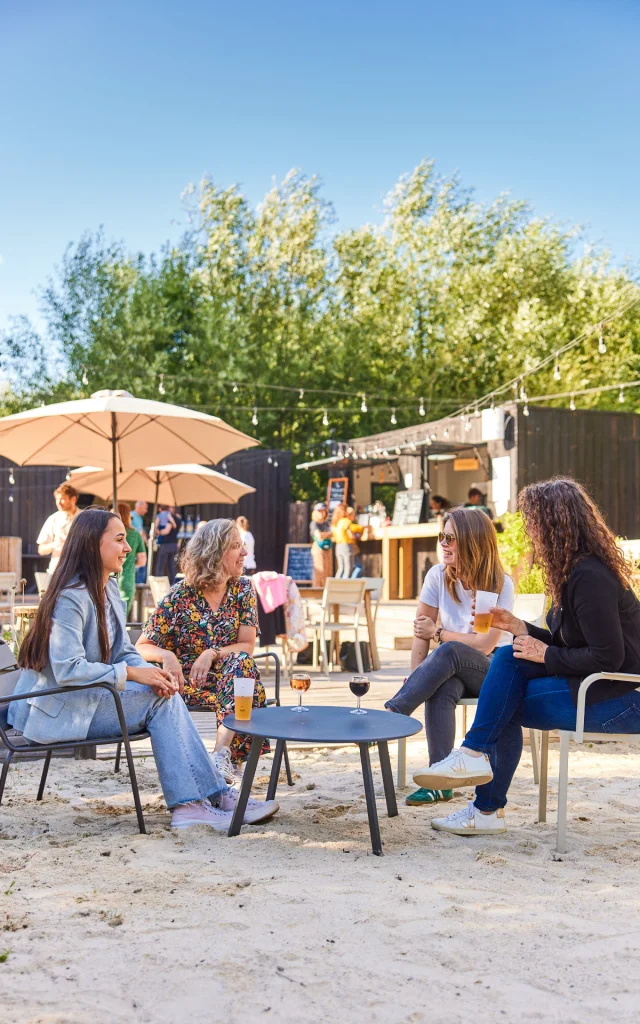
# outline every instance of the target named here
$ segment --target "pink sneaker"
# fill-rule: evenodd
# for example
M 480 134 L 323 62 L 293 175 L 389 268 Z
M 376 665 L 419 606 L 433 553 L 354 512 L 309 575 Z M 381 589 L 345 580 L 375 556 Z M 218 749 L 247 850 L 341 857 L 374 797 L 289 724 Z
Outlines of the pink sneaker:
M 264 821 L 273 816 L 279 809 L 279 804 L 276 800 L 261 801 L 249 798 L 243 820 L 243 824 L 253 824 Z M 234 788 L 230 788 L 219 801 L 219 806 L 223 812 L 233 812 L 238 801 L 239 795 L 238 791 Z
M 183 829 L 202 824 L 207 825 L 218 831 L 227 831 L 231 823 L 232 811 L 213 807 L 209 801 L 193 801 L 175 806 L 172 813 L 171 827 L 175 829 Z

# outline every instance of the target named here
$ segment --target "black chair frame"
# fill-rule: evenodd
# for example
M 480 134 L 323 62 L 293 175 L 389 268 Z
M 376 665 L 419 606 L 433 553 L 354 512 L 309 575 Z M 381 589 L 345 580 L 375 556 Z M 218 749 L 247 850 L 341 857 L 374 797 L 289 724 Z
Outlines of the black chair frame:
M 146 830 L 131 747 L 131 742 L 148 738 L 148 731 L 129 735 L 119 693 L 115 686 L 105 681 L 75 686 L 62 686 L 19 694 L 4 695 L 0 696 L 0 707 L 19 700 L 97 688 L 105 689 L 112 694 L 121 731 L 121 736 L 92 739 L 88 742 L 95 747 L 118 744 L 118 771 L 120 748 L 124 744 L 136 814 L 140 832 L 146 835 Z M 10 763 L 16 754 L 44 754 L 45 760 L 37 796 L 38 801 L 42 800 L 52 754 L 58 751 L 74 750 L 88 745 L 87 739 L 72 741 L 59 741 L 47 743 L 39 743 L 28 741 L 19 744 L 12 738 L 0 719 L 0 736 L 7 750 L 4 759 L 0 776 L 0 803 L 1 805 Z

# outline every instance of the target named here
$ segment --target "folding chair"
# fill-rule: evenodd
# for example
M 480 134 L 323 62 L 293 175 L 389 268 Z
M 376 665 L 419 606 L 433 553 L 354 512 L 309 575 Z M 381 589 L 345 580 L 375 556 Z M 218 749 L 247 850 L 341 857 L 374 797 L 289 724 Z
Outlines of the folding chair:
M 627 681 L 637 683 L 636 689 L 640 690 L 640 675 L 602 672 L 592 674 L 585 678 L 580 685 L 577 698 L 576 727 L 574 731 L 559 730 L 560 740 L 556 851 L 561 854 L 566 852 L 569 759 L 569 744 L 571 740 L 577 743 L 583 743 L 585 739 L 605 735 L 609 738 L 623 739 L 627 741 L 640 741 L 640 733 L 584 733 L 585 704 L 587 691 L 592 684 L 602 679 L 618 681 Z M 538 820 L 546 823 L 547 801 L 548 751 L 548 732 L 542 732 Z

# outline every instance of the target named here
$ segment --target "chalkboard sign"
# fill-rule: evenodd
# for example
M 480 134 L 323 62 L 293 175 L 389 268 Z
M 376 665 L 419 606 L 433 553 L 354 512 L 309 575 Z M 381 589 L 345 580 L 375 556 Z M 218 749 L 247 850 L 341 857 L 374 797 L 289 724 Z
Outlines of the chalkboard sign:
M 328 485 L 327 502 L 330 514 L 334 510 L 336 506 L 342 503 L 347 503 L 348 495 L 348 486 L 349 482 L 347 477 L 329 479 Z
M 392 519 L 392 525 L 396 526 L 417 524 L 421 522 L 424 499 L 424 490 L 406 490 L 404 491 L 398 491 L 396 495 Z
M 311 584 L 313 580 L 313 566 L 311 550 L 313 545 L 308 544 L 287 544 L 285 548 L 284 567 L 283 572 L 297 583 Z

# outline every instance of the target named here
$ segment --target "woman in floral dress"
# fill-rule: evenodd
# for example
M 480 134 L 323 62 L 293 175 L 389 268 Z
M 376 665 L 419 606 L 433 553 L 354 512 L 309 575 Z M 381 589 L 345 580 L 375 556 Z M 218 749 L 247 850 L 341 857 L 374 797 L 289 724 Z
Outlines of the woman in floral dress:
M 250 579 L 241 575 L 246 552 L 238 529 L 232 520 L 210 520 L 194 534 L 182 558 L 183 579 L 175 584 L 147 622 L 137 646 L 138 651 L 147 661 L 159 661 L 166 670 L 177 673 L 183 684 L 185 701 L 190 708 L 216 712 L 218 728 L 213 758 L 216 766 L 230 783 L 234 780 L 233 764 L 247 760 L 251 737 L 238 736 L 223 726 L 224 717 L 234 712 L 234 677 L 241 676 L 255 679 L 253 706 L 264 706 L 266 697 L 257 666 L 253 658 L 258 622 L 256 598 Z M 270 750 L 266 742 L 262 752 Z

